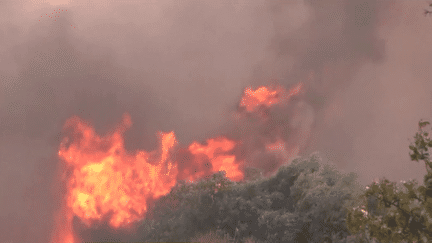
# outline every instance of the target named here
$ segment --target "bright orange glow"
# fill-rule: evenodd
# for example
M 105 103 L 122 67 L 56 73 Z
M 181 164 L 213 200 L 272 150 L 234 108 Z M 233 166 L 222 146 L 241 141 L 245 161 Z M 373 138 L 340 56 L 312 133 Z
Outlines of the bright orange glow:
M 77 138 L 67 147 L 68 138 L 61 144 L 59 155 L 68 165 L 73 166 L 73 174 L 68 182 L 67 206 L 89 226 L 92 220 L 101 219 L 105 214 L 112 213 L 110 225 L 116 228 L 142 218 L 147 210 L 147 199 L 159 197 L 168 193 L 176 183 L 177 170 L 169 158 L 169 151 L 175 145 L 176 140 L 173 132 L 159 134 L 161 142 L 159 151 L 151 152 L 139 151 L 134 154 L 127 153 L 124 148 L 122 134 L 132 124 L 129 116 L 125 114 L 122 125 L 111 135 L 101 138 L 95 134 L 92 128 L 76 117 L 72 118 L 66 123 L 66 127 L 74 128 L 73 136 Z M 158 154 L 156 161 L 150 161 L 149 158 L 155 158 L 156 152 Z
M 188 180 L 193 181 L 220 171 L 225 171 L 227 178 L 233 181 L 240 181 L 244 178 L 243 167 L 245 163 L 234 156 L 236 149 L 242 149 L 240 145 L 243 141 L 234 141 L 223 136 L 207 139 L 205 144 L 193 142 L 188 146 L 174 152 L 177 142 L 174 132 L 158 132 L 159 145 L 157 150 L 150 152 L 140 150 L 132 152 L 125 151 L 123 133 L 133 125 L 130 116 L 125 114 L 121 123 L 110 133 L 103 137 L 99 136 L 90 125 L 76 116 L 67 120 L 63 130 L 67 135 L 60 145 L 58 155 L 70 173 L 65 177 L 66 183 L 66 191 L 64 207 L 59 214 L 51 242 L 67 242 L 74 243 L 78 234 L 74 235 L 72 224 L 73 217 L 77 216 L 87 227 L 91 227 L 95 221 L 106 220 L 112 228 L 126 227 L 144 218 L 149 207 L 148 203 L 169 193 L 178 180 Z M 298 94 L 302 91 L 303 83 L 299 84 L 287 91 L 281 87 L 271 88 L 263 86 L 254 91 L 250 88 L 246 88 L 240 104 L 248 112 L 257 112 L 256 108 L 262 105 L 269 107 L 286 101 L 289 97 Z M 299 152 L 299 146 L 291 145 L 289 149 L 283 140 L 279 139 L 274 143 L 266 145 L 267 152 L 278 154 L 279 158 L 286 160 L 295 157 Z
M 278 104 L 285 101 L 290 97 L 300 92 L 304 84 L 300 83 L 288 91 L 281 87 L 272 88 L 261 86 L 254 91 L 249 87 L 246 88 L 242 97 L 240 104 L 241 107 L 245 107 L 247 112 L 252 112 L 258 107 L 262 105 L 269 107 L 273 105 Z
M 225 171 L 228 179 L 235 181 L 239 181 L 243 179 L 244 174 L 239 168 L 240 161 L 236 161 L 236 157 L 227 153 L 232 150 L 236 146 L 235 142 L 223 137 L 219 137 L 221 138 L 207 140 L 207 145 L 202 145 L 196 142 L 192 143 L 188 148 L 191 153 L 198 159 L 200 158 L 207 159 L 212 163 L 212 172 Z M 198 173 L 194 176 L 188 179 L 192 181 L 204 175 L 203 173 Z
M 72 130 L 69 135 L 61 143 L 58 155 L 72 171 L 71 175 L 67 180 L 66 210 L 59 217 L 66 214 L 71 216 L 56 226 L 63 233 L 56 233 L 53 237 L 53 242 L 74 242 L 72 231 L 72 215 L 78 216 L 89 228 L 95 220 L 100 220 L 109 214 L 109 223 L 112 228 L 124 227 L 145 217 L 148 208 L 147 201 L 168 194 L 178 178 L 179 170 L 176 161 L 171 160 L 172 148 L 177 144 L 174 132 L 166 133 L 159 133 L 160 143 L 159 149 L 153 152 L 139 151 L 132 154 L 124 150 L 123 132 L 132 125 L 130 117 L 126 113 L 121 124 L 111 134 L 101 138 L 94 132 L 93 128 L 78 117 L 71 117 L 64 126 L 65 131 Z M 207 175 L 211 172 L 225 171 L 228 178 L 238 181 L 243 178 L 243 173 L 239 168 L 239 161 L 230 153 L 237 143 L 222 137 L 214 139 L 209 139 L 206 146 L 193 142 L 188 148 L 188 152 L 193 155 L 182 169 L 182 177 L 192 181 Z M 194 169 L 194 165 L 201 165 L 210 160 L 211 171 L 199 170 L 194 173 L 189 173 Z

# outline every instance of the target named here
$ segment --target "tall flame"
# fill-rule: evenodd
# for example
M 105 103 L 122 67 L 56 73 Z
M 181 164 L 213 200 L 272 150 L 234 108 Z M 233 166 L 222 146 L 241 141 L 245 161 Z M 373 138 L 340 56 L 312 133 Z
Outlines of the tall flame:
M 120 125 L 106 136 L 100 137 L 89 124 L 77 117 L 69 118 L 64 126 L 64 130 L 69 132 L 60 145 L 58 156 L 72 173 L 66 178 L 67 190 L 63 207 L 56 220 L 56 225 L 52 238 L 52 242 L 68 242 L 73 243 L 77 241 L 73 231 L 72 221 L 74 216 L 78 217 L 87 227 L 91 227 L 96 221 L 107 220 L 111 228 L 126 227 L 144 218 L 149 207 L 148 203 L 157 199 L 169 193 L 179 179 L 184 179 L 193 181 L 219 171 L 225 171 L 228 178 L 234 181 L 241 181 L 244 177 L 244 162 L 236 158 L 233 151 L 242 141 L 235 141 L 223 136 L 207 139 L 205 144 L 194 141 L 186 148 L 174 151 L 177 144 L 174 132 L 159 132 L 159 147 L 156 151 L 148 152 L 139 150 L 132 153 L 125 150 L 124 145 L 123 133 L 133 125 L 129 115 L 125 114 Z M 302 89 L 302 83 L 287 91 L 281 87 L 271 88 L 262 86 L 254 91 L 248 86 L 245 91 L 239 107 L 245 107 L 246 112 L 255 112 L 256 108 L 263 105 L 267 107 L 285 102 L 291 96 L 299 93 Z M 279 139 L 273 144 L 267 143 L 266 150 L 271 153 L 277 153 L 285 159 L 297 155 L 299 151 L 299 146 L 287 149 L 284 141 Z
M 66 127 L 72 127 L 76 140 L 67 147 L 68 137 L 64 141 L 60 147 L 59 155 L 68 165 L 73 167 L 73 173 L 67 184 L 68 190 L 67 205 L 75 215 L 79 217 L 90 227 L 92 220 L 100 219 L 105 215 L 111 212 L 110 226 L 117 227 L 141 219 L 147 211 L 147 198 L 157 198 L 168 193 L 175 184 L 177 171 L 169 157 L 169 152 L 176 142 L 174 132 L 158 134 L 161 140 L 159 155 L 154 162 L 148 158 L 155 158 L 155 152 L 149 153 L 145 151 L 139 151 L 134 154 L 127 153 L 124 148 L 122 134 L 131 124 L 130 117 L 125 115 L 122 124 L 112 135 L 102 138 L 95 134 L 92 128 L 75 116 L 66 123 Z
M 57 228 L 62 233 L 56 232 L 53 238 L 53 242 L 74 242 L 72 231 L 72 215 L 77 216 L 89 227 L 96 221 L 110 214 L 109 225 L 114 228 L 124 227 L 143 218 L 147 212 L 149 199 L 156 199 L 169 193 L 175 185 L 179 171 L 176 162 L 171 160 L 172 148 L 177 144 L 174 132 L 165 133 L 159 132 L 160 143 L 159 150 L 151 152 L 139 151 L 132 154 L 127 152 L 124 147 L 123 132 L 132 125 L 130 116 L 125 114 L 122 122 L 113 133 L 102 138 L 95 133 L 93 128 L 77 117 L 72 117 L 65 123 L 64 130 L 72 129 L 71 135 L 62 141 L 58 154 L 61 158 L 73 172 L 67 182 L 66 206 L 60 215 L 61 221 Z M 243 176 L 235 157 L 228 152 L 235 147 L 235 142 L 222 137 L 208 140 L 206 146 L 194 141 L 188 148 L 189 152 L 195 156 L 193 163 L 205 163 L 204 156 L 210 161 L 213 173 L 222 170 L 226 171 L 227 177 L 233 180 L 241 180 Z M 194 180 L 206 175 L 202 170 L 190 174 L 191 166 L 185 166 L 180 172 L 189 175 L 188 180 Z M 66 219 L 64 215 L 69 215 Z

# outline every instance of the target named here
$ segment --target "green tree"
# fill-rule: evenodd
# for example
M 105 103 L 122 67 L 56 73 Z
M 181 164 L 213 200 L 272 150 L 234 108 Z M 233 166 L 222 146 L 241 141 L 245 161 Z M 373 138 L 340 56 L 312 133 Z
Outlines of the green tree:
M 415 141 L 409 147 L 411 160 L 416 161 L 422 160 L 425 164 L 427 173 L 424 177 L 424 185 L 419 186 L 416 180 L 412 180 L 407 182 L 403 181 L 400 183 L 391 182 L 385 178 L 373 183 L 366 187 L 366 191 L 359 199 L 355 205 L 351 204 L 347 204 L 348 213 L 346 219 L 349 230 L 354 234 L 363 234 L 367 240 L 375 239 L 381 242 L 432 242 L 432 165 L 428 151 L 432 146 L 432 142 L 428 132 L 423 131 L 424 127 L 431 123 L 419 121 L 419 130 L 414 137 Z
M 168 195 L 163 196 L 157 201 L 152 209 L 154 220 L 144 220 L 142 227 L 143 230 L 141 240 L 161 242 L 170 242 L 187 241 L 192 237 L 198 234 L 206 232 L 215 227 L 216 210 L 214 208 L 215 195 L 229 190 L 235 184 L 227 178 L 224 171 L 222 171 L 192 183 L 183 181 L 177 183 Z
M 244 184 L 237 185 L 220 200 L 217 200 L 218 216 L 217 223 L 220 228 L 225 228 L 232 238 L 236 237 L 237 232 L 240 240 L 250 237 L 260 241 L 271 242 L 338 242 L 349 236 L 350 232 L 346 226 L 345 219 L 346 212 L 344 207 L 344 201 L 356 199 L 362 191 L 355 181 L 356 174 L 342 175 L 329 165 L 321 166 L 321 159 L 317 155 L 312 155 L 308 158 L 294 160 L 291 164 L 280 167 L 277 173 L 272 177 Z

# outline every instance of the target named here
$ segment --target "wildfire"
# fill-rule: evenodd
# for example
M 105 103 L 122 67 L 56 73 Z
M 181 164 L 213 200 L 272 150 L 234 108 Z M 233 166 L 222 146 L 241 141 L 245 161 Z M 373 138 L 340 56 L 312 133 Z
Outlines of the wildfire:
M 175 185 L 179 171 L 175 162 L 171 158 L 172 148 L 177 144 L 174 132 L 164 133 L 159 133 L 160 143 L 159 150 L 151 152 L 141 151 L 131 154 L 124 150 L 123 132 L 132 125 L 130 117 L 126 114 L 121 125 L 111 134 L 102 138 L 95 133 L 93 128 L 77 117 L 73 117 L 66 122 L 64 129 L 73 129 L 71 136 L 65 138 L 61 144 L 58 155 L 73 171 L 67 182 L 66 213 L 78 216 L 89 228 L 95 220 L 100 220 L 109 214 L 110 218 L 109 225 L 114 228 L 125 226 L 144 217 L 147 210 L 147 199 L 156 199 L 169 193 Z M 231 180 L 241 180 L 243 176 L 235 157 L 227 153 L 234 148 L 235 142 L 222 137 L 208 140 L 206 146 L 194 141 L 188 148 L 189 152 L 194 155 L 195 160 L 190 163 L 203 163 L 207 160 L 210 162 L 213 173 L 224 169 Z M 58 226 L 60 232 L 53 236 L 53 242 L 74 242 L 71 230 L 71 224 L 72 216 L 67 219 L 63 219 L 62 226 Z M 202 171 L 191 173 L 193 166 L 185 166 L 180 172 L 184 175 L 188 175 L 190 181 L 209 174 Z
M 244 177 L 243 168 L 244 162 L 237 159 L 232 151 L 243 142 L 231 140 L 223 136 L 207 139 L 205 144 L 194 142 L 187 147 L 174 150 L 177 146 L 177 142 L 174 132 L 158 132 L 159 146 L 157 150 L 150 152 L 138 150 L 132 153 L 125 150 L 124 145 L 123 133 L 133 125 L 129 115 L 125 114 L 120 125 L 106 136 L 100 137 L 89 124 L 77 117 L 70 118 L 65 124 L 63 130 L 69 132 L 60 145 L 58 154 L 60 158 L 71 172 L 65 179 L 67 189 L 64 206 L 58 216 L 55 230 L 51 242 L 75 242 L 72 224 L 73 217 L 77 216 L 87 227 L 91 227 L 94 222 L 107 219 L 111 228 L 125 227 L 144 218 L 148 208 L 149 201 L 155 200 L 169 193 L 178 180 L 195 180 L 219 171 L 225 171 L 228 178 L 234 181 L 241 181 Z M 268 107 L 275 104 L 279 104 L 301 91 L 302 83 L 287 91 L 280 87 L 273 89 L 265 87 L 260 87 L 253 92 L 250 87 L 246 89 L 240 105 L 245 107 L 247 112 L 254 112 L 257 106 L 264 105 Z M 279 139 L 273 144 L 267 144 L 266 151 L 281 154 L 284 159 L 298 154 L 299 146 L 287 150 L 284 140 Z
M 92 128 L 86 125 L 79 118 L 72 118 L 65 126 L 75 128 L 74 135 L 79 138 L 66 148 L 66 140 L 60 147 L 59 155 L 68 165 L 73 166 L 73 174 L 68 183 L 68 197 L 67 205 L 75 215 L 81 218 L 86 224 L 91 225 L 91 220 L 100 219 L 104 214 L 113 213 L 109 223 L 113 227 L 117 227 L 142 218 L 146 211 L 148 198 L 157 198 L 168 193 L 174 185 L 177 172 L 175 167 L 168 157 L 169 150 L 177 143 L 173 132 L 159 134 L 161 140 L 158 162 L 148 160 L 155 155 L 144 151 L 139 151 L 133 155 L 127 153 L 124 148 L 122 134 L 126 128 L 131 126 L 130 116 L 125 115 L 122 124 L 112 135 L 102 138 L 95 134 Z
M 251 87 L 247 87 L 244 92 L 244 94 L 240 103 L 240 107 L 245 107 L 247 112 L 252 112 L 260 106 L 263 105 L 267 107 L 286 101 L 290 97 L 300 92 L 302 88 L 303 84 L 299 82 L 299 84 L 292 88 L 288 91 L 281 87 L 271 88 L 263 86 L 258 87 L 254 92 Z
M 244 177 L 243 172 L 239 168 L 239 162 L 237 162 L 235 156 L 227 154 L 225 153 L 231 150 L 236 146 L 235 142 L 223 137 L 219 137 L 221 138 L 207 140 L 207 146 L 200 144 L 196 142 L 192 143 L 188 148 L 191 153 L 199 158 L 203 155 L 210 160 L 213 168 L 212 172 L 222 171 L 226 171 L 226 176 L 232 180 L 236 181 L 240 181 Z M 192 181 L 202 176 L 202 174 L 197 174 L 197 176 L 189 179 Z

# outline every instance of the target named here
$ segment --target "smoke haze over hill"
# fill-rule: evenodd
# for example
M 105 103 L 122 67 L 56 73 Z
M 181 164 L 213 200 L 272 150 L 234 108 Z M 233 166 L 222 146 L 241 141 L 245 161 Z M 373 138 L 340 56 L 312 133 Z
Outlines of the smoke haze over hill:
M 428 5 L 421 1 L 402 2 L 365 0 L 361 1 L 268 1 L 264 0 L 244 1 L 175 1 L 171 0 L 115 1 L 102 0 L 88 1 L 4 1 L 0 3 L 0 232 L 4 242 L 48 242 L 53 224 L 50 220 L 60 204 L 59 196 L 65 189 L 54 183 L 61 170 L 57 155 L 62 136 L 62 126 L 68 118 L 76 115 L 92 123 L 97 134 L 104 134 L 121 121 L 124 112 L 130 113 L 133 124 L 125 133 L 125 148 L 130 151 L 155 149 L 157 145 L 156 131 L 175 131 L 178 142 L 184 145 L 222 134 L 245 137 L 234 132 L 238 128 L 232 118 L 245 88 L 276 82 L 288 89 L 302 81 L 306 92 L 289 108 L 271 110 L 272 121 L 285 122 L 299 134 L 288 142 L 302 143 L 301 156 L 318 150 L 324 159 L 336 164 L 341 171 L 358 173 L 361 183 L 367 185 L 372 179 L 384 176 L 393 181 L 413 178 L 421 182 L 425 172 L 423 164 L 409 161 L 409 141 L 415 133 L 419 119 L 431 119 L 430 58 L 432 34 L 429 30 L 432 20 L 423 16 L 423 9 Z M 267 135 L 267 125 L 260 130 L 260 124 L 244 122 L 242 131 L 249 131 L 249 138 Z M 251 144 L 246 150 L 250 152 L 255 148 Z M 68 10 L 54 14 L 53 10 Z

